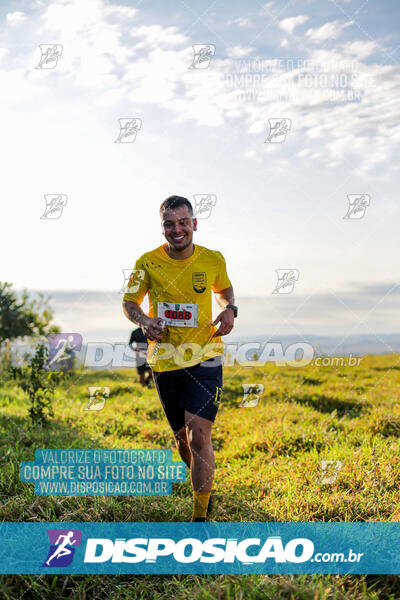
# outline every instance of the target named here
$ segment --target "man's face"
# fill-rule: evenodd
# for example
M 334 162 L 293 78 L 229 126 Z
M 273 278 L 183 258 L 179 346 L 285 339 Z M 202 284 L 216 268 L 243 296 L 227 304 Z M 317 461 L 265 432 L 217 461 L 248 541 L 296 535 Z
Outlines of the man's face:
M 193 231 L 196 231 L 197 227 L 197 220 L 193 218 L 187 206 L 181 206 L 176 208 L 165 210 L 162 215 L 162 228 L 164 236 L 171 246 L 178 251 L 187 248 L 192 243 Z

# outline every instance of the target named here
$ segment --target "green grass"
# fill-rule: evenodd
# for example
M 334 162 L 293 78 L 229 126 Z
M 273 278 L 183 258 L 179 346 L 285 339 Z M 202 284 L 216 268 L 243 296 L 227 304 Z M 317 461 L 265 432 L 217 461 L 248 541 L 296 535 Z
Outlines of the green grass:
M 217 495 L 214 521 L 400 521 L 400 407 L 399 403 L 400 373 L 397 355 L 363 357 L 360 366 L 288 368 L 269 364 L 264 368 L 226 367 L 224 373 L 224 397 L 213 431 L 216 466 L 214 485 Z M 139 386 L 135 370 L 111 371 L 80 371 L 57 388 L 54 405 L 55 416 L 46 430 L 30 429 L 27 419 L 28 402 L 23 392 L 15 387 L 0 387 L 0 519 L 6 521 L 178 521 L 191 519 L 192 496 L 190 483 L 174 484 L 172 497 L 40 497 L 33 494 L 33 485 L 19 482 L 19 465 L 21 461 L 33 460 L 35 448 L 174 448 L 174 459 L 179 460 L 170 430 L 154 390 L 144 390 Z M 400 599 L 400 579 L 396 576 L 283 576 L 196 576 L 190 575 L 152 576 L 8 575 L 0 578 L 0 598 L 103 599 L 151 598 L 158 599 L 311 599 Z M 88 400 L 88 385 L 110 386 L 110 397 L 102 411 L 82 411 Z M 261 383 L 265 386 L 264 395 L 255 408 L 238 408 L 242 395 L 242 383 Z M 321 484 L 321 460 L 339 460 L 342 465 L 334 484 Z

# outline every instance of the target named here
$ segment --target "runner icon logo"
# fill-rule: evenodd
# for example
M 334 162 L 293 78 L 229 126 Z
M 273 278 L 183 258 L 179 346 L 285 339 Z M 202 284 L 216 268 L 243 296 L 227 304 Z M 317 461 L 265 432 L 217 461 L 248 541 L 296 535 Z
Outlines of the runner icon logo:
M 62 56 L 63 46 L 60 44 L 39 44 L 39 46 L 41 53 L 40 61 L 36 67 L 36 69 L 53 69 L 58 65 L 58 59 Z
M 77 547 L 81 545 L 82 537 L 82 533 L 80 530 L 72 529 L 51 529 L 47 531 L 50 543 L 49 551 L 45 562 L 40 566 L 45 567 L 65 567 L 70 565 L 74 557 L 75 548 L 71 546 Z
M 193 60 L 189 68 L 190 69 L 204 69 L 208 68 L 212 58 L 215 54 L 215 45 L 211 44 L 194 44 L 192 46 L 194 54 Z
M 83 410 L 90 411 L 102 410 L 105 405 L 106 399 L 108 399 L 110 394 L 110 388 L 107 386 L 88 386 L 89 393 L 90 397 L 88 402 L 86 406 Z
M 349 205 L 347 212 L 343 219 L 362 219 L 364 216 L 367 208 L 370 204 L 370 200 L 371 198 L 369 194 L 350 194 L 347 196 Z

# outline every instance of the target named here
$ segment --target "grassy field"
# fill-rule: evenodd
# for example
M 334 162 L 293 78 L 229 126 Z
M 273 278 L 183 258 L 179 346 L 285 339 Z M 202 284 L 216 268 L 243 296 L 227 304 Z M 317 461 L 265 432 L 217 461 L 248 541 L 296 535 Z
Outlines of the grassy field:
M 268 364 L 265 368 L 226 367 L 224 373 L 224 395 L 214 428 L 213 441 L 216 459 L 215 489 L 217 498 L 213 521 L 400 521 L 400 405 L 400 361 L 397 355 L 363 357 L 360 366 L 288 368 Z M 33 459 L 35 448 L 174 448 L 172 436 L 154 390 L 142 390 L 135 371 L 125 369 L 112 371 L 79 371 L 57 389 L 54 406 L 55 416 L 46 430 L 30 430 L 27 419 L 28 402 L 23 391 L 9 386 L 0 387 L 0 488 L 1 500 L 0 517 L 2 521 L 178 521 L 191 519 L 192 499 L 190 483 L 174 484 L 172 497 L 40 497 L 33 494 L 33 485 L 19 482 L 19 462 Z M 0 578 L 0 598 L 103 599 L 251 599 L 400 599 L 400 579 L 396 576 L 200 576 L 187 575 L 165 576 L 73 576 L 61 575 L 27 576 L 8 575 Z M 89 385 L 110 386 L 110 396 L 101 412 L 82 411 L 88 400 Z M 243 382 L 264 384 L 264 394 L 255 408 L 240 408 Z M 322 484 L 322 460 L 340 460 L 341 466 L 334 483 Z M 175 449 L 173 459 L 180 459 Z

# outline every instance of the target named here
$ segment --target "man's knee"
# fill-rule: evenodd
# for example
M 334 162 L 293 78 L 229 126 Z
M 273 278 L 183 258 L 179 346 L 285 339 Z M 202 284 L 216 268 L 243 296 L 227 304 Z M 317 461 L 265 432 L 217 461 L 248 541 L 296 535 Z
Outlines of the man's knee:
M 201 427 L 195 427 L 190 430 L 189 436 L 189 440 L 191 449 L 192 450 L 199 453 L 203 451 L 208 448 L 211 444 L 211 440 L 208 432 L 204 431 Z
M 177 446 L 188 446 L 187 431 L 185 426 L 184 428 L 174 431 L 175 441 Z

